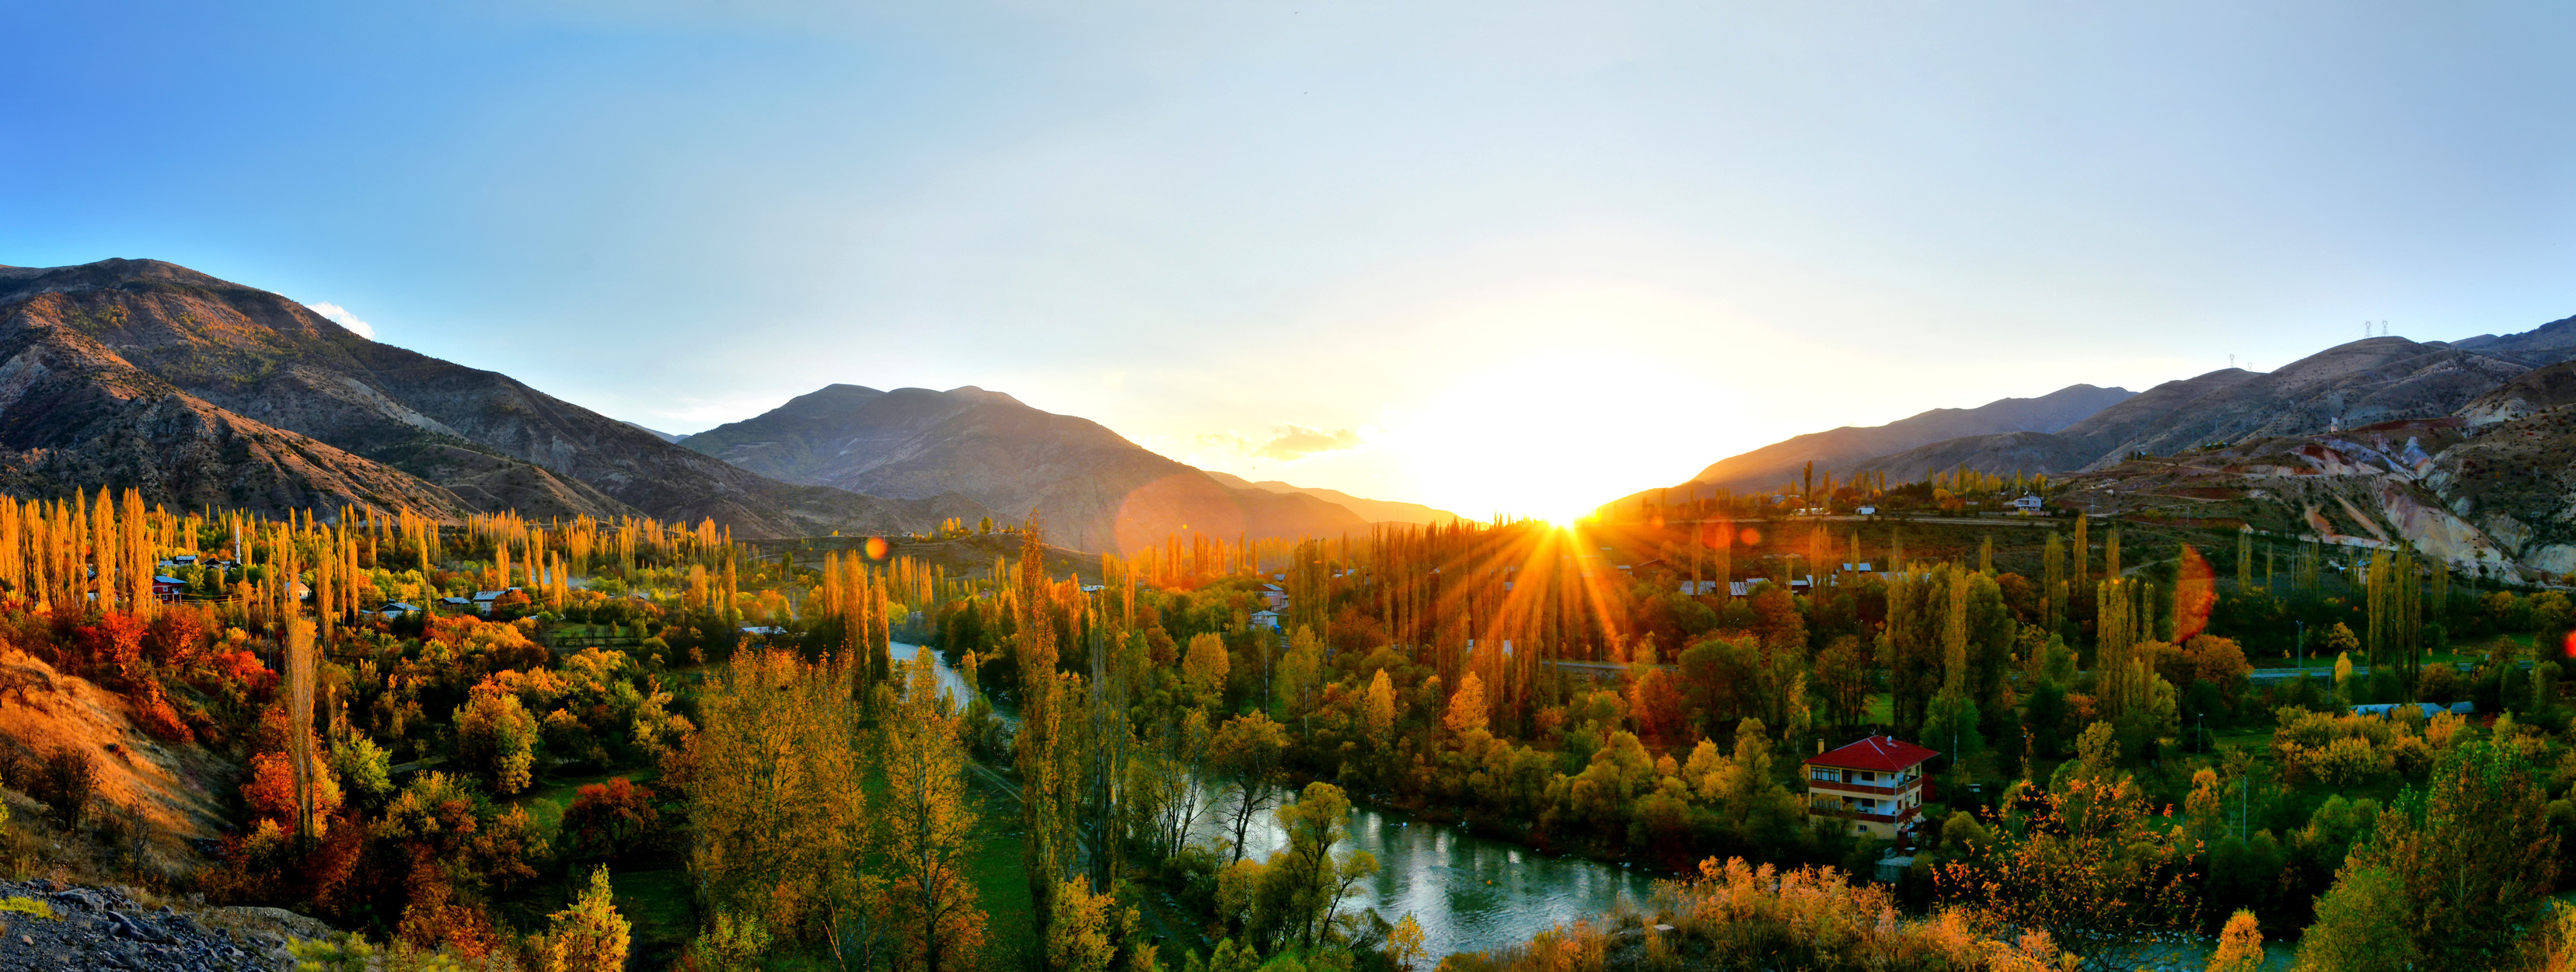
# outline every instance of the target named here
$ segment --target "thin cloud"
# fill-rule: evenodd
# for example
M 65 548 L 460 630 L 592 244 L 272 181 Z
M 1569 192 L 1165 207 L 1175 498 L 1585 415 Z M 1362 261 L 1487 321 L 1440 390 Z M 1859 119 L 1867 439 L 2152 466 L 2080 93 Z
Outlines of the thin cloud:
M 1279 433 L 1255 452 L 1254 456 L 1285 461 L 1294 461 L 1316 454 L 1354 449 L 1362 445 L 1362 438 L 1350 428 L 1327 431 L 1294 425 L 1280 426 Z
M 375 332 L 370 324 L 356 317 L 344 308 L 333 303 L 319 302 L 304 305 L 314 312 L 371 341 L 377 340 Z

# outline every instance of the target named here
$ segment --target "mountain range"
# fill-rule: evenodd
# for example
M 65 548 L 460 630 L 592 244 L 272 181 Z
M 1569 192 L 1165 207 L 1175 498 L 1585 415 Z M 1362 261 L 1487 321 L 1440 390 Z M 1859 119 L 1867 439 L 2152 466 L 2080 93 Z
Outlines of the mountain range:
M 0 448 L 0 488 L 52 495 L 80 486 L 139 487 L 150 501 L 265 508 L 362 503 L 453 516 L 469 510 L 515 509 L 533 518 L 646 514 L 678 522 L 712 518 L 750 536 L 893 530 L 980 508 L 951 498 L 896 500 L 772 481 L 537 391 L 506 375 L 466 367 L 360 337 L 287 298 L 158 261 L 119 259 L 63 268 L 0 268 Z
M 2340 344 L 2265 374 L 2230 368 L 2161 384 L 2137 394 L 2079 384 L 2037 399 L 2005 399 L 1976 409 L 1938 410 L 1881 426 L 1807 434 L 1719 461 L 1689 482 L 1630 495 L 1614 505 L 1770 489 L 1798 476 L 1808 460 L 1840 479 L 1880 473 L 1897 483 L 1960 467 L 1987 473 L 2049 473 L 2069 481 L 2080 501 L 2198 522 L 2236 522 L 2279 533 L 2414 544 L 2433 557 L 2555 575 L 2576 573 L 2576 412 L 2576 316 L 2524 332 L 2441 343 L 2386 336 Z M 2065 409 L 2107 399 L 2096 411 L 2069 420 Z M 1978 425 L 2002 427 L 1946 437 L 1941 432 Z
M 2077 384 L 2037 398 L 2006 398 L 1970 409 L 1935 409 L 1880 426 L 1842 428 L 1802 435 L 1712 463 L 1685 485 L 1748 490 L 1773 487 L 1799 476 L 1810 461 L 1821 469 L 1849 470 L 1859 463 L 1929 445 L 1968 437 L 2025 432 L 2055 432 L 2137 394 L 2123 389 Z
M 475 369 L 367 339 L 285 297 L 160 261 L 114 259 L 57 269 L 0 266 L 0 491 L 39 496 L 100 487 L 139 487 L 149 502 L 269 511 L 362 504 L 453 519 L 474 511 L 514 510 L 532 518 L 647 515 L 668 521 L 714 520 L 746 536 L 782 537 L 926 530 L 945 518 L 1044 519 L 1055 542 L 1090 551 L 1129 549 L 1180 530 L 1252 538 L 1327 535 L 1428 508 L 1227 481 L 1153 453 L 1088 420 L 1043 412 L 996 391 L 826 387 L 756 418 L 680 437 L 573 406 L 499 372 Z

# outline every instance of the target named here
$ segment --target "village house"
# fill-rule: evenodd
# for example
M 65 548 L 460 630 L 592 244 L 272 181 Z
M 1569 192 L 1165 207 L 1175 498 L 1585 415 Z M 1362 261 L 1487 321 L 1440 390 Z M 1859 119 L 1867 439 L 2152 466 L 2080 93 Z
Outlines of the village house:
M 1853 832 L 1893 841 L 1912 828 L 1929 793 L 1921 767 L 1938 753 L 1885 736 L 1871 736 L 1846 746 L 1804 760 L 1809 787 L 1809 815 L 1812 820 L 1849 820 Z

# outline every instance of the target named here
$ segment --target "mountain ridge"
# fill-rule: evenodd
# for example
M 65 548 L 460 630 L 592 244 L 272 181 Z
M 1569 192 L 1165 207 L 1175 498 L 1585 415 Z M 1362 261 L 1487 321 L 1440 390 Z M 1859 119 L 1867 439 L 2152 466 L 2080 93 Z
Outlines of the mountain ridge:
M 119 364 L 231 416 L 318 443 L 417 479 L 449 497 L 431 511 L 512 508 L 532 517 L 647 515 L 674 521 L 714 520 L 751 536 L 817 535 L 835 529 L 878 532 L 924 527 L 945 515 L 980 515 L 981 508 L 953 497 L 900 501 L 775 482 L 668 443 L 640 429 L 555 398 L 501 373 L 475 369 L 364 338 L 282 296 L 161 261 L 112 259 L 65 268 L 0 267 L 0 343 L 28 334 L 109 381 Z M 59 421 L 24 434 L 62 447 L 93 440 L 74 423 Z M 83 336 L 107 351 L 107 357 L 78 351 L 65 336 Z M 131 410 L 132 395 L 104 397 L 110 411 Z M 62 485 L 40 476 L 22 489 Z M 224 425 L 209 413 L 201 425 Z
M 1739 489 L 1765 488 L 1785 481 L 1811 461 L 1821 467 L 1856 462 L 1962 436 L 2032 431 L 2053 432 L 2137 395 L 2124 389 L 2075 384 L 2035 398 L 2003 398 L 1970 409 L 1938 408 L 1877 426 L 1849 426 L 1797 436 L 1714 462 L 1677 489 L 1695 485 Z
M 1301 487 L 1277 480 L 1253 481 L 1231 474 L 1207 469 L 1207 475 L 1230 487 L 1259 489 L 1277 493 L 1300 493 L 1317 497 L 1341 506 L 1367 521 L 1430 524 L 1465 519 L 1454 513 L 1417 503 L 1370 499 L 1327 488 Z
M 837 383 L 794 398 L 767 413 L 691 435 L 679 445 L 775 479 L 903 499 L 951 493 L 980 504 L 1005 520 L 1036 515 L 1052 536 L 1079 549 L 1129 551 L 1158 542 L 1169 533 L 1195 531 L 1230 538 L 1324 535 L 1366 526 L 1363 518 L 1319 497 L 1228 487 L 1205 472 L 1152 452 L 1089 419 L 1044 412 L 1009 395 L 969 385 L 942 391 L 919 388 L 880 389 Z

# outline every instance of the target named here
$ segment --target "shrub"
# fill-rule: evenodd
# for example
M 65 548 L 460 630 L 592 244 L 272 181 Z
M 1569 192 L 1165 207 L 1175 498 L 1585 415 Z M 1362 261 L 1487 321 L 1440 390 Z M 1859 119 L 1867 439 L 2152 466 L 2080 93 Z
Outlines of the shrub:
M 38 788 L 30 794 L 48 806 L 66 829 L 77 829 L 97 786 L 97 771 L 87 754 L 77 749 L 67 747 L 55 751 L 46 758 Z

